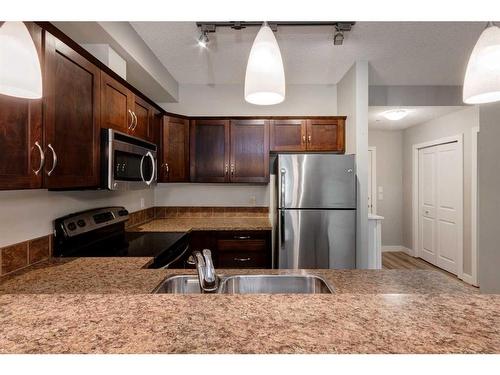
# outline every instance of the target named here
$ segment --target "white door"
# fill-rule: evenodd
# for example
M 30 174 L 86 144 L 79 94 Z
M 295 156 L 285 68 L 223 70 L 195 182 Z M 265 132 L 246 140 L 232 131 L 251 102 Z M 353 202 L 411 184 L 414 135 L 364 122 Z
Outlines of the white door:
M 453 142 L 421 149 L 419 151 L 419 252 L 421 258 L 435 265 L 457 275 L 458 269 L 458 259 L 462 252 L 462 217 L 462 170 L 461 153 L 457 142 Z

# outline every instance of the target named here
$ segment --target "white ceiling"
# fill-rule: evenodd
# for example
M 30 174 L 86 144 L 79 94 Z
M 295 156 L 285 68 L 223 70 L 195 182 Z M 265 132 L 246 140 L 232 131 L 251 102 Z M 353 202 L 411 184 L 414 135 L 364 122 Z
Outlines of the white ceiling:
M 486 23 L 478 22 L 358 22 L 347 35 L 343 46 L 334 46 L 332 40 L 332 27 L 280 27 L 276 35 L 284 61 L 287 84 L 336 84 L 355 60 L 367 60 L 371 64 L 370 85 L 461 85 L 469 54 Z M 132 26 L 180 84 L 241 84 L 244 80 L 247 59 L 258 28 L 252 27 L 239 31 L 221 27 L 214 33 L 209 33 L 210 41 L 209 49 L 204 50 L 197 46 L 198 31 L 194 22 L 131 22 Z
M 368 115 L 369 129 L 384 130 L 401 130 L 425 122 L 452 112 L 467 108 L 464 106 L 427 106 L 413 107 L 371 106 Z M 395 108 L 401 108 L 408 109 L 410 112 L 406 117 L 400 120 L 394 121 L 389 120 L 382 116 L 381 113 Z

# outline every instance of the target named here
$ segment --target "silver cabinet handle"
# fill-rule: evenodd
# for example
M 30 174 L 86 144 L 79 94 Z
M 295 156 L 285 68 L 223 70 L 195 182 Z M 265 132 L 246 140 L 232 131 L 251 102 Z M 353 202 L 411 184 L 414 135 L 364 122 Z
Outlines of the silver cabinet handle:
M 51 176 L 55 169 L 57 165 L 57 161 L 58 161 L 57 155 L 54 149 L 50 143 L 49 142 L 48 147 L 51 151 L 53 156 L 53 160 L 52 169 L 51 167 L 50 171 L 46 172 L 48 176 Z
M 234 239 L 243 240 L 249 239 L 252 237 L 250 236 L 234 236 Z
M 140 170 L 141 178 L 149 187 L 153 181 L 154 180 L 156 171 L 155 170 L 155 161 L 153 156 L 151 152 L 149 150 L 141 159 L 140 166 Z M 150 180 L 146 181 L 143 174 L 143 166 L 144 158 L 147 156 L 149 156 L 151 160 L 152 164 L 152 175 Z
M 234 176 L 235 172 L 235 164 L 231 164 L 231 175 Z
M 246 258 L 242 258 L 236 257 L 235 256 L 234 261 L 245 262 L 250 261 L 251 259 L 250 257 Z
M 304 135 L 302 135 L 302 142 L 306 142 L 306 136 Z
M 40 156 L 40 162 L 39 167 L 36 171 L 34 170 L 33 169 L 33 174 L 38 175 L 44 166 L 45 162 L 45 155 L 38 141 L 37 142 L 36 140 L 35 145 L 38 149 Z
M 134 124 L 132 130 L 132 131 L 136 131 L 134 130 L 136 129 L 138 120 L 136 115 L 134 111 L 132 111 L 132 114 L 134 118 Z
M 281 208 L 284 208 L 285 204 L 285 177 L 286 171 L 283 167 L 281 170 Z
M 129 125 L 128 126 L 129 131 L 133 125 L 134 119 L 132 112 L 129 108 L 128 110 L 129 115 L 130 113 L 131 120 Z
M 312 137 L 310 134 L 308 137 L 308 142 L 311 143 Z
M 225 173 L 227 176 L 228 172 L 228 164 L 225 164 Z

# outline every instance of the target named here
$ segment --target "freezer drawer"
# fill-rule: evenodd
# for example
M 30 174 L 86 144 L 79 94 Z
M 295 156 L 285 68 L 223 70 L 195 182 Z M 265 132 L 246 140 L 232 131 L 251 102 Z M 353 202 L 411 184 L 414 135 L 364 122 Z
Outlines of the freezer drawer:
M 278 159 L 277 181 L 278 187 L 278 208 L 303 208 L 310 209 L 347 208 L 356 209 L 356 184 L 354 155 L 312 154 L 279 154 Z
M 313 269 L 317 268 L 344 269 L 355 269 L 355 242 L 356 210 L 291 210 L 278 210 L 278 244 L 275 256 L 278 269 Z

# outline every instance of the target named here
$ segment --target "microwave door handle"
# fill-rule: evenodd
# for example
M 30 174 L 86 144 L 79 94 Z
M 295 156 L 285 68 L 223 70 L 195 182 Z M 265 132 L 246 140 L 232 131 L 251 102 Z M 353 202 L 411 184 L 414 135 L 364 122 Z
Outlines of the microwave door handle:
M 142 180 L 149 186 L 154 181 L 156 172 L 155 161 L 155 160 L 151 152 L 149 150 L 141 159 L 140 168 L 140 172 Z M 149 156 L 151 160 L 152 164 L 152 170 L 151 179 L 147 181 L 145 179 L 143 173 L 143 168 L 144 158 L 147 156 Z

